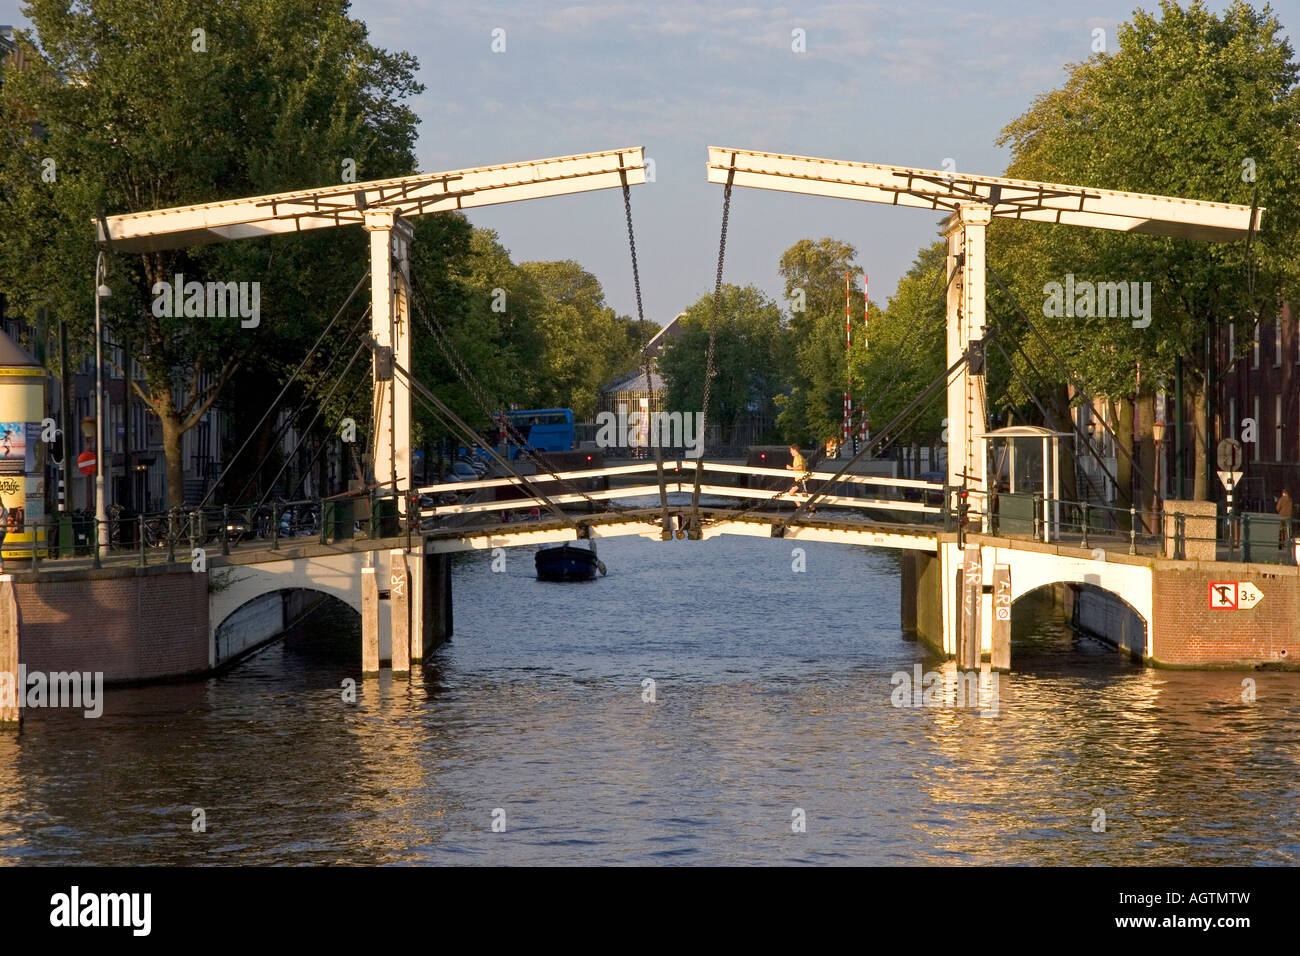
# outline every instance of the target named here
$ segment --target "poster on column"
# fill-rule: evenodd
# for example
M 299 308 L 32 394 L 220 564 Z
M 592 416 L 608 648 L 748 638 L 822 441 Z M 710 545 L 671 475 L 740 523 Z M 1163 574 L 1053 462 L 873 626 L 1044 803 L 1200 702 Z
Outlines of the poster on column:
M 27 480 L 23 474 L 2 474 L 0 478 L 0 500 L 8 511 L 3 530 L 9 535 L 21 534 L 24 530 L 26 502 L 26 492 Z
M 18 474 L 27 471 L 27 424 L 22 422 L 0 422 L 0 474 Z

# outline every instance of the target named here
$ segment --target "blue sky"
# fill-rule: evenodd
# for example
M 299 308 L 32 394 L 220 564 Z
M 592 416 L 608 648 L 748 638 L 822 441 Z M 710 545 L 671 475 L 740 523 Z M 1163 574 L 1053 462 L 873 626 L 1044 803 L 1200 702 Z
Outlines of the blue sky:
M 1063 66 L 1089 57 L 1096 27 L 1115 44 L 1115 26 L 1132 14 L 1134 0 L 939 3 L 825 2 L 739 6 L 683 0 L 578 3 L 519 0 L 454 4 L 403 0 L 353 0 L 353 15 L 367 23 L 375 44 L 415 54 L 426 91 L 410 103 L 421 120 L 417 157 L 422 171 L 441 170 L 638 145 L 656 162 L 656 182 L 632 190 L 646 316 L 663 323 L 712 288 L 720 226 L 721 187 L 705 183 L 705 147 L 717 145 L 938 169 L 951 156 L 958 170 L 998 175 L 1009 157 L 994 141 L 1005 124 L 1063 79 Z M 936 238 L 939 214 L 740 188 L 734 192 L 725 280 L 757 286 L 779 300 L 778 256 L 799 238 L 831 236 L 854 244 L 871 278 L 872 299 L 884 302 L 921 247 Z M 612 306 L 629 315 L 635 308 L 621 197 L 615 190 L 475 210 L 471 221 L 497 230 L 516 261 L 572 258 L 597 275 Z M 1272 5 L 1294 43 L 1300 24 L 1300 0 L 1282 0 Z M 25 24 L 12 0 L 0 0 L 0 23 Z M 805 30 L 806 53 L 792 52 L 791 31 Z M 504 29 L 506 52 L 492 53 L 492 32 Z

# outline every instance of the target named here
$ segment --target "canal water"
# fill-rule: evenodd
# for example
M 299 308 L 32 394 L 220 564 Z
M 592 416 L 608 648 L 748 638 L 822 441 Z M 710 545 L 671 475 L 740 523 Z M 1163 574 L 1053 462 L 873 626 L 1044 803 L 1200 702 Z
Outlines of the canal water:
M 460 556 L 455 567 L 455 638 L 418 679 L 359 681 L 357 703 L 344 701 L 345 682 L 360 668 L 356 615 L 339 605 L 218 677 L 190 683 L 109 690 L 99 720 L 66 711 L 31 711 L 20 735 L 0 735 L 0 863 L 86 864 L 640 864 L 833 863 L 904 864 L 1295 864 L 1300 858 L 1296 810 L 1300 787 L 1300 673 L 1164 672 L 1133 666 L 1099 643 L 1070 634 L 1046 601 L 1017 603 L 1012 673 L 997 681 L 996 707 L 895 707 L 896 676 L 941 666 L 899 631 L 899 560 L 894 553 L 805 543 L 801 557 L 790 542 L 726 537 L 706 542 L 613 539 L 599 545 L 610 575 L 592 583 L 561 585 L 536 582 L 530 549 L 511 550 L 498 573 L 489 554 Z M 1242 700 L 1245 678 L 1255 681 L 1255 701 Z

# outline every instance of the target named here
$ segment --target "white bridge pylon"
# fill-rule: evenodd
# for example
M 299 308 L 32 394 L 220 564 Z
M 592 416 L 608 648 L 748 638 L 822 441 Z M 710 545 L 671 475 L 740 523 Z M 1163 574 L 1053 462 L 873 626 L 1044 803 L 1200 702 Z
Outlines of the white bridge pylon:
M 409 256 L 412 231 L 406 217 L 646 183 L 643 147 L 628 148 L 340 185 L 113 216 L 95 224 L 98 241 L 117 251 L 154 252 L 211 243 L 359 224 L 370 233 L 372 308 L 372 334 L 378 345 L 392 349 L 395 362 L 410 370 Z M 378 415 L 373 432 L 373 468 L 376 482 L 409 494 L 412 487 L 410 471 L 410 387 L 399 375 L 381 376 L 378 355 L 371 364 L 375 374 L 374 399 Z M 403 510 L 407 494 L 399 496 Z
M 953 172 L 815 158 L 731 148 L 708 147 L 707 176 L 709 182 L 950 212 L 942 227 L 948 242 L 947 361 L 949 368 L 985 337 L 985 244 L 987 227 L 992 218 L 1008 218 L 1208 241 L 1228 241 L 1242 238 L 1258 227 L 1262 210 L 1240 205 L 1057 184 L 962 174 Z M 986 413 L 983 368 L 963 364 L 947 384 L 948 449 L 948 485 L 971 484 L 972 511 L 981 514 L 983 530 L 988 531 Z

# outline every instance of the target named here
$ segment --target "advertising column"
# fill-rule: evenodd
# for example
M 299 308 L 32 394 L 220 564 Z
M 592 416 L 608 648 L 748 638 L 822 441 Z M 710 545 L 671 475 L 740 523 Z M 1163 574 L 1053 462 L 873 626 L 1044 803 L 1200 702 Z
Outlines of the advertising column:
M 34 548 L 45 549 L 44 505 L 45 445 L 41 440 L 45 403 L 46 371 L 32 357 L 0 332 L 0 500 L 5 508 L 3 555 L 5 559 L 32 559 Z

